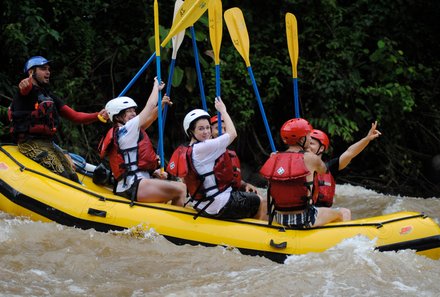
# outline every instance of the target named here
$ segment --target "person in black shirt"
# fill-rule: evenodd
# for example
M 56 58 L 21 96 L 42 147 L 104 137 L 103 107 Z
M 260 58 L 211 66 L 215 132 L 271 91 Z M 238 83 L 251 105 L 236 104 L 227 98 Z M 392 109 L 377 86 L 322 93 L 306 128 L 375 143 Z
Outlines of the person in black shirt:
M 90 113 L 78 112 L 72 109 L 50 91 L 49 86 L 51 72 L 50 67 L 50 61 L 41 56 L 35 56 L 28 59 L 25 64 L 24 71 L 28 76 L 19 82 L 18 91 L 14 97 L 10 107 L 11 131 L 21 153 L 52 171 L 65 177 L 78 182 L 78 178 L 72 166 L 70 161 L 59 147 L 53 142 L 53 138 L 59 128 L 60 116 L 76 123 L 89 124 L 98 121 L 98 115 L 107 120 L 108 116 L 104 108 L 100 112 Z

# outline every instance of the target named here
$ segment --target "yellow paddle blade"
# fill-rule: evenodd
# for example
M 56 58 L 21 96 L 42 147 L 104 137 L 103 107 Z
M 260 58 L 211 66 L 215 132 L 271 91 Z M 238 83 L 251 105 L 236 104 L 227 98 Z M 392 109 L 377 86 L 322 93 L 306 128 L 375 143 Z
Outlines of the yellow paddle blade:
M 288 49 L 291 62 L 292 66 L 292 74 L 293 78 L 297 78 L 297 67 L 299 52 L 298 40 L 297 21 L 295 16 L 291 13 L 286 13 L 285 19 L 286 25 L 286 30 Z
M 159 28 L 159 17 L 158 8 L 158 4 L 157 0 L 154 0 L 154 26 L 155 38 L 155 42 L 156 56 L 160 56 L 160 45 Z
M 227 27 L 232 40 L 233 44 L 245 61 L 246 67 L 250 67 L 249 52 L 249 38 L 246 26 L 242 12 L 239 8 L 235 7 L 225 11 L 224 16 Z
M 211 44 L 213 49 L 214 55 L 214 60 L 216 65 L 220 65 L 220 49 L 222 38 L 223 27 L 222 18 L 222 4 L 221 0 L 210 0 L 208 9 L 209 23 L 209 29 Z
M 173 45 L 172 59 L 176 59 L 178 50 L 179 49 L 181 44 L 183 41 L 185 34 L 185 29 L 172 37 L 172 47 Z M 173 19 L 173 23 L 175 22 L 176 16 L 177 15 L 178 15 L 180 8 L 183 5 L 184 1 L 182 0 L 176 0 L 174 10 Z
M 163 47 L 169 42 L 171 38 L 183 30 L 193 25 L 203 14 L 208 8 L 208 4 L 210 0 L 186 0 L 181 6 L 177 15 L 168 34 L 162 42 L 161 45 Z

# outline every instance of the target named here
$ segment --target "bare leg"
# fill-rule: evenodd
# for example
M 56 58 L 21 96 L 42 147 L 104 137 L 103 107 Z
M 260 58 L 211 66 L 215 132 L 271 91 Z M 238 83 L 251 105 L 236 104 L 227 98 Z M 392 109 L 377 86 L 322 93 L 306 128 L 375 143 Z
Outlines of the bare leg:
M 313 227 L 321 226 L 331 222 L 338 222 L 343 221 L 343 216 L 341 211 L 336 209 L 321 207 L 322 208 L 317 208 L 318 212 L 317 218 Z
M 345 208 L 339 208 L 339 209 L 341 212 L 342 213 L 343 221 L 347 221 L 351 220 L 351 211 L 349 209 Z
M 266 198 L 262 198 L 259 194 L 258 196 L 260 199 L 260 204 L 259 209 L 257 213 L 254 218 L 256 219 L 263 220 L 267 221 L 268 220 L 267 209 L 267 205 Z
M 165 203 L 171 200 L 171 204 L 181 206 L 184 204 L 186 196 L 186 185 L 180 182 L 162 180 L 158 179 L 142 179 L 139 184 L 137 195 L 137 200 L 140 202 L 148 202 Z

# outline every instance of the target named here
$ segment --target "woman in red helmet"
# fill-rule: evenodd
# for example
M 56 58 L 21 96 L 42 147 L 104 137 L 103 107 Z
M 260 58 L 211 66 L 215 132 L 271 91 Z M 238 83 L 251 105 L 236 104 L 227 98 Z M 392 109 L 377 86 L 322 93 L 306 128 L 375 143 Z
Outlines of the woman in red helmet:
M 317 200 L 317 184 L 316 173 L 325 173 L 327 169 L 324 162 L 316 155 L 308 151 L 311 139 L 310 135 L 313 128 L 306 119 L 296 118 L 288 121 L 281 127 L 281 135 L 283 142 L 290 147 L 284 152 L 273 153 L 260 170 L 260 174 L 269 181 L 268 196 L 270 195 L 274 210 L 271 214 L 270 219 L 275 218 L 277 222 L 288 227 L 305 228 L 320 226 L 332 222 L 347 220 L 343 212 L 337 209 L 325 208 L 317 208 L 315 204 Z
M 367 135 L 363 138 L 349 147 L 343 154 L 339 156 L 326 161 L 326 165 L 328 169 L 328 172 L 324 174 L 318 174 L 319 193 L 316 205 L 324 207 L 331 207 L 333 203 L 335 191 L 335 182 L 334 177 L 337 173 L 345 168 L 351 161 L 355 157 L 366 148 L 370 141 L 380 136 L 381 132 L 376 129 L 377 125 L 377 121 L 373 123 Z M 321 130 L 314 129 L 311 133 L 310 151 L 318 156 L 322 159 L 324 153 L 329 150 L 330 142 L 328 136 Z

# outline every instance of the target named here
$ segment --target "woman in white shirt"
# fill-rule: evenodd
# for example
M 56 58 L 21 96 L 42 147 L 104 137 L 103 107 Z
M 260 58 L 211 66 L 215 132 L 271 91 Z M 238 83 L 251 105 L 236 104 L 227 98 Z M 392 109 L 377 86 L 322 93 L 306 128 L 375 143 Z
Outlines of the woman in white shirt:
M 164 89 L 164 84 L 159 85 L 155 78 L 153 90 L 143 110 L 137 115 L 136 110 L 137 104 L 130 97 L 120 97 L 110 100 L 106 105 L 106 109 L 109 115 L 110 120 L 114 123 L 113 129 L 107 133 L 106 139 L 108 139 L 107 144 L 103 149 L 102 155 L 108 154 L 113 174 L 117 182 L 115 193 L 133 201 L 146 202 L 166 202 L 170 201 L 174 205 L 183 206 L 186 196 L 186 187 L 183 183 L 179 182 L 157 179 L 152 178 L 148 169 L 152 172 L 155 168 L 153 175 L 163 179 L 167 179 L 167 173 L 157 169 L 158 165 L 155 153 L 147 135 L 144 131 L 147 128 L 157 119 L 158 111 L 157 103 L 159 90 Z M 164 104 L 171 104 L 170 98 L 165 95 L 161 102 Z M 149 158 L 150 161 L 144 161 Z
M 202 199 L 198 199 L 194 206 L 201 215 L 208 216 L 231 219 L 248 218 L 267 219 L 266 206 L 262 198 L 255 193 L 251 193 L 234 191 L 230 185 L 221 188 L 219 180 L 216 177 L 214 169 L 219 158 L 225 153 L 227 148 L 237 136 L 236 130 L 223 102 L 219 96 L 215 100 L 215 107 L 221 114 L 221 116 L 224 121 L 225 133 L 212 140 L 211 132 L 210 117 L 207 112 L 199 109 L 193 110 L 186 115 L 183 124 L 185 132 L 191 140 L 189 145 L 192 146 L 191 161 L 195 170 L 199 176 L 203 176 L 202 186 L 203 190 Z M 191 185 L 187 185 L 189 189 Z

